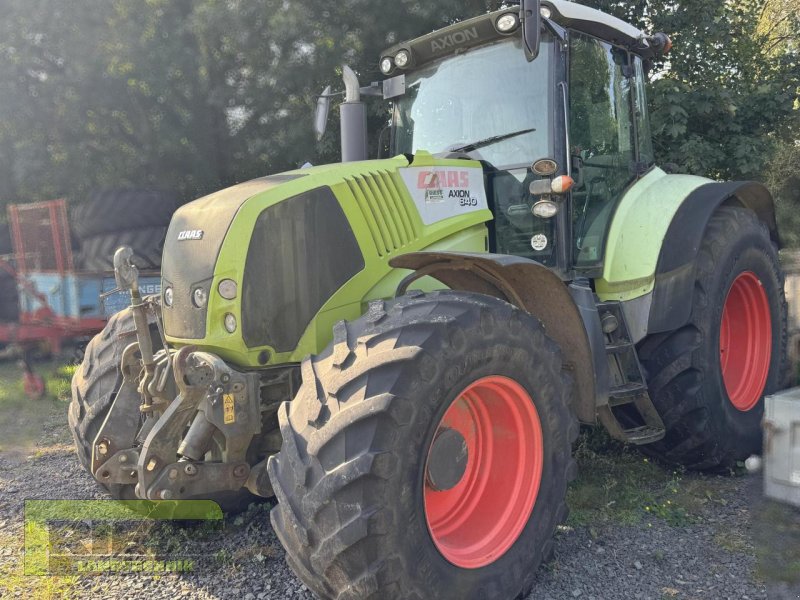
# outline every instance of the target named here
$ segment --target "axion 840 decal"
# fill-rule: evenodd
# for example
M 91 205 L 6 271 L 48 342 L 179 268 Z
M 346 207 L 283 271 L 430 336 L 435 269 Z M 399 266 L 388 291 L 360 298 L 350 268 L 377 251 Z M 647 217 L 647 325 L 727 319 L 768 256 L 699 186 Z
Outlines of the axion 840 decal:
M 428 225 L 452 217 L 488 208 L 484 185 L 482 168 L 470 167 L 411 167 L 399 170 L 404 182 L 417 207 L 424 224 Z

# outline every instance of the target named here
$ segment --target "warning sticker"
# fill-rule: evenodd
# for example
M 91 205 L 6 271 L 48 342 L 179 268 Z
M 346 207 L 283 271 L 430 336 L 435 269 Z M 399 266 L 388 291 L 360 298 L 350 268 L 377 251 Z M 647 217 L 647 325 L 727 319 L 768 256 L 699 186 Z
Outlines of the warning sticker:
M 235 422 L 235 403 L 233 394 L 223 394 L 224 424 L 230 424 Z
M 418 209 L 424 225 L 428 225 L 452 217 L 488 208 L 484 186 L 483 173 L 482 168 L 466 167 L 410 167 L 400 170 L 402 178 Z

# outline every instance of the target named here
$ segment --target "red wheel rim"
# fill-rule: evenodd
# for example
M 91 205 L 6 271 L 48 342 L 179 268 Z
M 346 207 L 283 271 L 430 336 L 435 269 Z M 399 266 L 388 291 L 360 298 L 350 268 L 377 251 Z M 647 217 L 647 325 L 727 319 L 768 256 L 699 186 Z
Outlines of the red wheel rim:
M 518 539 L 529 519 L 535 504 L 541 481 L 543 465 L 543 436 L 539 416 L 530 396 L 522 386 L 507 377 L 491 376 L 476 381 L 466 388 L 449 407 L 439 425 L 439 430 L 446 428 L 454 429 L 464 437 L 468 455 L 464 474 L 455 486 L 445 491 L 436 491 L 426 477 L 424 504 L 428 529 L 437 548 L 448 561 L 462 568 L 475 569 L 491 564 L 503 555 Z
M 722 374 L 729 400 L 736 409 L 744 412 L 750 410 L 759 402 L 766 384 L 770 365 L 772 345 L 772 333 L 770 307 L 767 295 L 761 282 L 755 274 L 748 271 L 740 274 L 734 281 L 728 293 L 723 310 L 720 332 L 720 358 Z

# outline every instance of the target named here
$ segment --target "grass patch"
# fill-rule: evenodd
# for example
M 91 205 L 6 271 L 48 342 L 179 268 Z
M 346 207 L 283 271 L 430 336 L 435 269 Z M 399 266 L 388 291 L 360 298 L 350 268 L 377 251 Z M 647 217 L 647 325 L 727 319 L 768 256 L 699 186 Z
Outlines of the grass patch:
M 65 419 L 66 404 L 70 397 L 70 381 L 76 367 L 55 361 L 36 363 L 33 370 L 45 379 L 46 393 L 43 398 L 36 400 L 29 399 L 24 393 L 22 371 L 15 361 L 0 362 L 0 451 L 27 451 L 34 448 L 42 433 L 44 424 L 58 413 Z
M 636 450 L 614 440 L 601 427 L 584 430 L 578 441 L 575 454 L 579 467 L 578 479 L 569 487 L 567 499 L 570 510 L 569 525 L 624 524 L 636 524 L 648 517 L 656 517 L 674 526 L 682 526 L 701 520 L 704 509 L 713 502 L 724 503 L 712 478 L 694 474 L 689 475 L 680 469 L 670 469 L 652 461 Z
M 22 538 L 0 534 L 0 548 L 13 550 L 11 556 L 0 557 L 0 598 L 10 598 L 14 597 L 27 598 L 34 600 L 49 600 L 75 597 L 73 589 L 77 581 L 77 576 L 45 576 L 25 575 L 23 571 L 23 562 L 21 549 Z
M 756 575 L 761 581 L 782 582 L 790 584 L 800 584 L 800 510 L 772 501 L 765 500 L 762 509 L 757 512 L 753 530 L 753 539 L 757 558 Z

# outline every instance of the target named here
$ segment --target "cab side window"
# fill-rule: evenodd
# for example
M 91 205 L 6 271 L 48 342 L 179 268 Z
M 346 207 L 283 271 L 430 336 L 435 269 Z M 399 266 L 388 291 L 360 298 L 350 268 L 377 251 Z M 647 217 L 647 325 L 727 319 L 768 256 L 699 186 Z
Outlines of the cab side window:
M 590 267 L 600 263 L 606 235 L 615 204 L 635 176 L 636 170 L 635 130 L 633 124 L 633 79 L 627 76 L 631 73 L 630 56 L 626 51 L 586 35 L 570 32 L 570 152 L 572 160 L 580 166 L 577 186 L 573 192 L 573 227 L 577 266 Z

